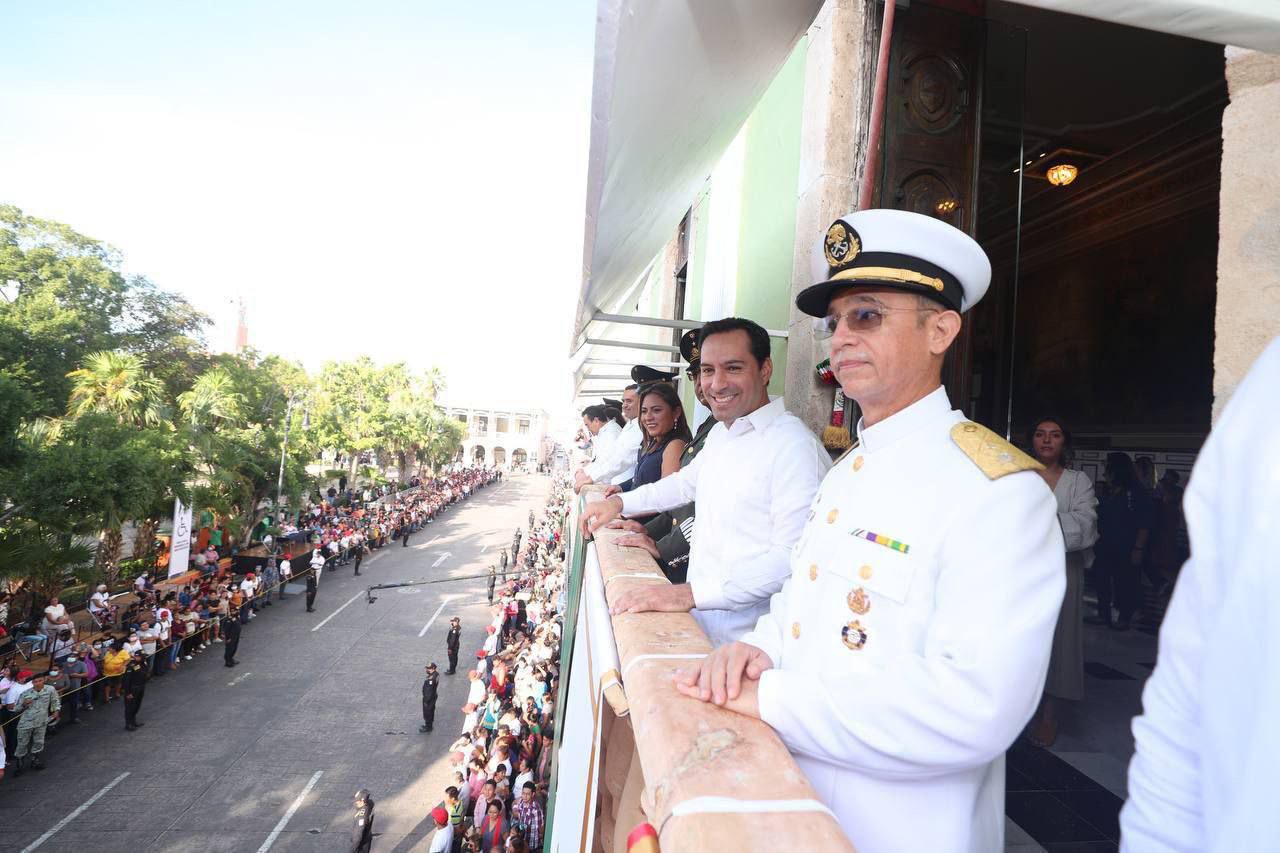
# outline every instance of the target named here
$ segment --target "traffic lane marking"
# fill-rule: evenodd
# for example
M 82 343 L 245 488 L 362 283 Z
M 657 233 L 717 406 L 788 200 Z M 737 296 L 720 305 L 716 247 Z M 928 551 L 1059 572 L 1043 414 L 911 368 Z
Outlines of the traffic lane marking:
M 419 638 L 423 637 L 438 617 L 445 606 L 459 599 L 465 598 L 467 594 L 448 595 L 443 597 L 439 606 L 418 634 Z
M 305 797 L 309 794 L 323 774 L 322 770 L 314 773 L 303 790 L 293 802 L 290 807 L 281 818 L 257 852 L 258 853 L 267 853 L 278 838 L 292 817 L 300 807 Z
M 30 853 L 40 847 L 54 835 L 82 814 L 113 788 L 130 775 L 130 771 L 126 771 L 118 776 L 70 813 L 63 818 L 51 828 L 22 850 L 21 853 Z
M 317 631 L 338 614 L 361 596 L 365 594 L 365 590 L 361 590 L 319 623 L 311 629 L 312 632 Z

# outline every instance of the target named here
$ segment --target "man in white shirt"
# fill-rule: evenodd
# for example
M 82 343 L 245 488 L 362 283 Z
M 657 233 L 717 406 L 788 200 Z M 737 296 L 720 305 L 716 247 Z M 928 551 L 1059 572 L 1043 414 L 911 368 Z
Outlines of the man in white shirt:
M 284 559 L 279 563 L 280 579 L 281 577 L 278 597 L 282 600 L 285 596 L 286 587 L 291 580 L 293 574 L 290 554 L 286 552 Z
M 432 810 L 432 817 L 436 828 L 430 844 L 428 853 L 448 853 L 452 847 L 454 832 L 448 813 L 444 808 L 437 807 Z
M 148 664 L 154 663 L 152 659 L 156 652 L 157 644 L 160 632 L 158 628 L 152 625 L 148 620 L 144 619 L 141 624 L 140 629 L 137 635 L 141 643 L 141 649 L 143 653 L 148 659 Z
M 652 484 L 588 505 L 582 516 L 588 534 L 623 513 L 640 514 L 667 510 L 698 500 L 698 534 L 692 543 L 687 584 L 646 586 L 626 593 L 615 604 L 612 612 L 691 611 L 715 646 L 730 642 L 750 630 L 789 574 L 790 555 L 804 525 L 811 501 L 830 463 L 828 455 L 801 420 L 786 411 L 782 399 L 770 401 L 767 390 L 772 371 L 768 333 L 753 321 L 730 317 L 703 326 L 700 368 L 704 392 L 718 422 L 708 437 L 704 450 L 685 468 Z
M 593 475 L 593 481 L 603 483 L 620 484 L 632 479 L 637 462 L 638 452 L 644 438 L 644 433 L 639 420 L 640 402 L 639 385 L 633 383 L 624 389 L 621 404 L 621 411 L 626 423 L 614 444 L 611 454 L 610 470 L 600 472 L 599 476 Z
M 10 686 L 3 697 L 3 703 L 8 709 L 13 710 L 17 705 L 18 701 L 23 694 L 32 688 L 32 672 L 25 670 L 19 672 L 16 679 Z
M 1280 603 L 1280 575 L 1276 571 L 1275 519 L 1280 511 L 1280 451 L 1269 433 L 1280 411 L 1280 342 L 1272 341 L 1231 397 L 1198 457 L 1183 501 L 1192 554 L 1180 574 L 1160 632 L 1158 663 L 1143 691 L 1143 713 L 1133 721 L 1136 748 L 1127 775 L 1129 799 L 1120 815 L 1121 851 L 1274 851 L 1280 836 L 1280 816 L 1271 782 L 1280 763 L 1280 683 L 1275 676 L 1280 640 L 1273 628 Z
M 608 406 L 597 404 L 585 408 L 582 413 L 584 427 L 591 436 L 592 459 L 581 469 L 574 473 L 575 492 L 580 492 L 581 487 L 593 481 L 590 471 L 603 467 L 611 456 L 613 448 L 623 428 L 609 415 Z
M 313 550 L 310 562 L 310 566 L 313 571 L 317 581 L 321 576 L 326 560 L 323 549 L 317 548 Z
M 257 587 L 255 579 L 254 573 L 247 573 L 245 577 L 239 585 L 244 598 L 244 604 L 242 605 L 241 612 L 244 618 L 241 619 L 242 624 L 253 618 L 254 614 L 252 609 Z

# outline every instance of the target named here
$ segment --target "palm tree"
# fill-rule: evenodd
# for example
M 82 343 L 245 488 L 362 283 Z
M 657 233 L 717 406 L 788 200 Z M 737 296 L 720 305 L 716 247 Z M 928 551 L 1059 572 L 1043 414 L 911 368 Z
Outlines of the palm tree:
M 218 422 L 239 420 L 244 402 L 243 396 L 236 391 L 234 380 L 228 372 L 221 368 L 215 368 L 198 377 L 190 390 L 180 395 L 178 399 L 179 407 L 188 422 L 197 430 L 211 430 Z
M 66 375 L 73 382 L 66 415 L 73 420 L 92 413 L 112 415 L 122 423 L 142 427 L 158 426 L 164 419 L 163 402 L 164 384 L 145 369 L 144 363 L 137 355 L 121 351 L 99 351 L 86 356 L 80 368 Z M 115 581 L 123 549 L 122 526 L 125 520 L 113 510 L 105 520 L 97 551 L 98 564 L 110 584 Z
M 0 574 L 21 567 L 21 577 L 29 583 L 36 594 L 45 599 L 61 590 L 68 575 L 74 573 L 82 579 L 89 577 L 86 570 L 93 556 L 93 550 L 76 541 L 72 535 L 47 529 L 34 522 L 29 522 L 5 529 L 0 535 L 0 566 L 6 567 Z
M 143 361 L 136 355 L 120 351 L 101 351 L 86 356 L 80 368 L 66 374 L 73 384 L 68 404 L 67 415 L 73 419 L 94 411 L 114 415 L 122 422 L 137 425 L 157 426 L 163 419 L 163 383 L 146 370 Z
M 423 379 L 426 393 L 429 399 L 433 401 L 438 399 L 439 395 L 447 388 L 447 382 L 444 373 L 437 367 L 434 366 L 426 370 Z

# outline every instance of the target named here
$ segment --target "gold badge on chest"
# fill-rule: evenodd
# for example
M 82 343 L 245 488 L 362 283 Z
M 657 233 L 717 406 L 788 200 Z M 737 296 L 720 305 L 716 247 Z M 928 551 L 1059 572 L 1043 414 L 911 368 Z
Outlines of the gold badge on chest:
M 871 602 L 869 597 L 862 587 L 858 587 L 847 594 L 847 603 L 850 610 L 857 615 L 864 615 L 871 609 Z
M 853 620 L 845 625 L 842 629 L 842 640 L 847 647 L 852 650 L 861 650 L 865 645 L 869 636 L 866 631 L 858 620 Z

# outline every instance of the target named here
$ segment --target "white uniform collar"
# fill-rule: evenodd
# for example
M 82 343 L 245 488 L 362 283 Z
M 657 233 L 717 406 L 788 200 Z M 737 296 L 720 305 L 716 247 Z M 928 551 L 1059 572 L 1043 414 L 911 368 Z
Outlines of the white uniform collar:
M 862 418 L 858 421 L 857 430 L 860 447 L 871 452 L 886 448 L 920 429 L 932 421 L 951 411 L 951 405 L 944 386 L 939 386 L 936 390 L 886 419 L 870 427 L 865 427 Z
M 778 417 L 785 411 L 785 399 L 780 396 L 772 396 L 766 405 L 760 407 L 748 414 L 735 419 L 733 429 L 736 432 L 746 431 L 748 427 L 753 430 L 765 430 Z M 739 427 L 739 423 L 745 426 Z

